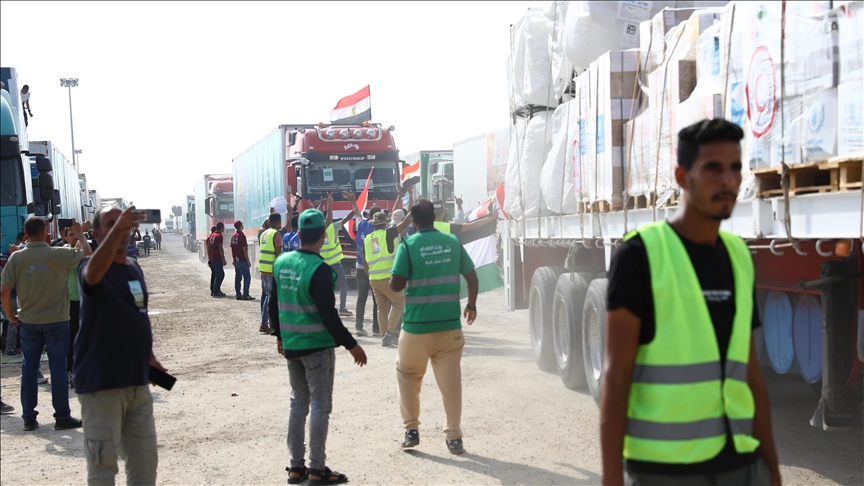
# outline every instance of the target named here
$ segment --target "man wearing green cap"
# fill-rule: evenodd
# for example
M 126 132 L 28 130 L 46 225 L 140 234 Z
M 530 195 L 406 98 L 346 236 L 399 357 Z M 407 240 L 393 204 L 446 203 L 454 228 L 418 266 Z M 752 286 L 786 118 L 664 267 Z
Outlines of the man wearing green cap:
M 327 226 L 324 215 L 316 209 L 308 209 L 299 216 L 298 223 L 301 246 L 298 250 L 280 255 L 273 266 L 275 298 L 271 298 L 269 305 L 270 320 L 276 330 L 278 352 L 288 361 L 289 380 L 292 388 L 287 439 L 290 461 L 288 483 L 295 484 L 308 478 L 311 484 L 337 484 L 348 482 L 345 475 L 332 471 L 325 466 L 325 446 L 332 403 L 335 362 L 335 347 L 342 346 L 349 350 L 356 364 L 363 366 L 368 361 L 365 352 L 342 323 L 335 305 L 334 291 L 337 278 L 336 272 L 320 256 Z M 305 422 L 311 406 L 311 416 L 309 426 L 309 467 L 305 467 Z

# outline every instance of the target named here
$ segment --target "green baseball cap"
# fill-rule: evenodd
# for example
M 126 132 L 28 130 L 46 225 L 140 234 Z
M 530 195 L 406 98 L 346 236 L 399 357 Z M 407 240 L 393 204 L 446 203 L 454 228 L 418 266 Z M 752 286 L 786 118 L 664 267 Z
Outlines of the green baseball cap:
M 324 228 L 325 226 L 325 219 L 323 213 L 316 209 L 308 209 L 299 215 L 299 230 L 307 229 Z

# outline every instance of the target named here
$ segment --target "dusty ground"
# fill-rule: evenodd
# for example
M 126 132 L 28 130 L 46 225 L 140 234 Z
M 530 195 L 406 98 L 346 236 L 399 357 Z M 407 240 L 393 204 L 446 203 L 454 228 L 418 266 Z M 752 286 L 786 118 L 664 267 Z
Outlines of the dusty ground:
M 427 377 L 422 396 L 421 445 L 409 453 L 399 450 L 402 433 L 397 401 L 394 349 L 382 348 L 376 338 L 360 338 L 370 360 L 367 368 L 356 368 L 345 349 L 338 350 L 334 404 L 328 441 L 328 465 L 348 475 L 354 484 L 599 484 L 598 410 L 589 396 L 565 389 L 556 376 L 541 372 L 533 363 L 527 335 L 527 311 L 504 313 L 502 293 L 494 292 L 480 296 L 478 322 L 465 330 L 466 346 L 463 361 L 464 401 L 463 425 L 466 455 L 450 456 L 440 430 L 445 416 L 433 377 Z M 166 484 L 285 484 L 288 459 L 285 440 L 289 393 L 285 361 L 276 352 L 274 338 L 258 334 L 259 303 L 208 297 L 209 269 L 184 249 L 178 236 L 166 235 L 162 251 L 141 259 L 150 290 L 155 354 L 178 380 L 173 392 L 155 388 L 155 411 L 159 442 L 159 482 Z M 828 434 L 807 425 L 817 400 L 800 378 L 774 379 L 770 383 L 775 432 L 786 484 L 864 484 L 864 448 L 861 429 Z M 25 434 L 20 416 L 19 383 L 20 363 L 2 366 L 2 397 L 17 408 L 16 415 L 3 415 L 0 424 L 0 483 L 5 484 L 82 484 L 86 481 L 81 430 L 54 432 L 51 426 L 50 387 L 40 386 L 41 429 Z M 233 296 L 233 270 L 229 266 L 223 291 Z M 74 416 L 80 416 L 80 407 L 73 393 L 70 398 Z M 260 283 L 253 279 L 252 295 L 260 297 Z M 352 294 L 348 308 L 355 308 Z

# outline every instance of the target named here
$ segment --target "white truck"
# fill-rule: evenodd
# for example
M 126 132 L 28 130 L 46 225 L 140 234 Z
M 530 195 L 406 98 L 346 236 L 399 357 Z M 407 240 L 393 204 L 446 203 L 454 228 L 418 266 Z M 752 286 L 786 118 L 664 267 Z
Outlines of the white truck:
M 580 74 L 545 106 L 512 103 L 529 97 L 529 87 L 511 83 L 511 156 L 505 179 L 507 220 L 502 229 L 506 309 L 529 309 L 529 335 L 536 362 L 541 369 L 558 373 L 567 388 L 588 390 L 597 401 L 603 374 L 607 281 L 606 274 L 617 246 L 628 232 L 648 223 L 670 219 L 678 209 L 680 194 L 672 176 L 678 130 L 705 117 L 722 116 L 742 125 L 746 135 L 742 145 L 745 179 L 734 213 L 720 228 L 742 237 L 750 247 L 756 270 L 757 301 L 763 324 L 757 345 L 761 364 L 779 374 L 794 373 L 813 386 L 819 398 L 811 424 L 828 430 L 858 424 L 862 415 L 862 364 L 864 352 L 864 198 L 862 191 L 862 2 L 853 2 L 817 16 L 819 2 L 788 2 L 788 11 L 733 2 L 722 9 L 686 12 L 662 11 L 641 25 L 641 48 L 608 52 L 587 66 L 573 65 Z M 555 29 L 549 34 L 550 51 L 524 48 L 538 39 L 522 34 L 535 23 L 555 16 L 556 3 L 547 9 L 533 9 L 512 28 L 511 79 L 532 79 L 524 72 L 545 69 L 549 85 L 549 58 L 517 63 L 520 53 L 554 52 Z M 652 56 L 659 50 L 658 67 L 652 70 Z M 547 93 L 547 86 L 540 82 L 533 91 Z M 828 55 L 828 69 L 815 68 Z M 665 43 L 658 50 L 650 41 Z

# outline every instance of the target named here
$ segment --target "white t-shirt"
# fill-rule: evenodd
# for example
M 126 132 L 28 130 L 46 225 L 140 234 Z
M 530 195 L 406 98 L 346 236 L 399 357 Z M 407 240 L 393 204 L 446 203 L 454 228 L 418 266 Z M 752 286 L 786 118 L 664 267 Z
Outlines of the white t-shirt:
M 22 107 L 24 103 L 28 101 L 32 93 L 28 90 L 27 94 L 23 93 L 21 95 L 21 99 Z

